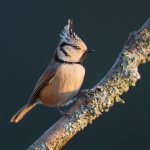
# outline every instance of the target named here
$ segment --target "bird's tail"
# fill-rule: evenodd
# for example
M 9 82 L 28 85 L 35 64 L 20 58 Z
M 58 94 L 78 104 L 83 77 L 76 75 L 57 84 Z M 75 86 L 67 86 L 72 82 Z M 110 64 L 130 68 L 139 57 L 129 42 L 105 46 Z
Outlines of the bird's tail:
M 27 103 L 23 108 L 22 108 L 11 118 L 10 122 L 13 122 L 18 123 L 24 116 L 27 112 L 35 106 L 35 104 L 29 106 Z

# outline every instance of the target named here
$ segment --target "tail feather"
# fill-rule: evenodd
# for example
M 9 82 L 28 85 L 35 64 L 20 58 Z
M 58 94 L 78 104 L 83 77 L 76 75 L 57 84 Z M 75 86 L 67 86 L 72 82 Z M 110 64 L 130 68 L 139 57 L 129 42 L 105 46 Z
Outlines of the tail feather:
M 18 123 L 24 116 L 27 112 L 35 106 L 35 104 L 33 105 L 29 105 L 31 106 L 26 105 L 22 108 L 11 118 L 10 122 L 13 122 Z

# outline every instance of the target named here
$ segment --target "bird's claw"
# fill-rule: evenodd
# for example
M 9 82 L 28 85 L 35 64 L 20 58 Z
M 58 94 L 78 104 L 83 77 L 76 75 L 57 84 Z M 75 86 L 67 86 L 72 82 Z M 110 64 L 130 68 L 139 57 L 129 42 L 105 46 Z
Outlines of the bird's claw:
M 67 110 L 63 111 L 58 107 L 56 107 L 58 111 L 59 111 L 62 116 L 65 116 L 70 114 L 66 112 L 68 111 Z

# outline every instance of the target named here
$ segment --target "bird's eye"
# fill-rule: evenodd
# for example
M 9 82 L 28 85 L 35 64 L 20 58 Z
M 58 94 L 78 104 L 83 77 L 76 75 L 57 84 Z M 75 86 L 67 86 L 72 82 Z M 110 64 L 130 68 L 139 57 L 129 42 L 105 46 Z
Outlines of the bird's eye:
M 73 47 L 76 49 L 80 49 L 80 47 L 76 45 L 76 46 Z

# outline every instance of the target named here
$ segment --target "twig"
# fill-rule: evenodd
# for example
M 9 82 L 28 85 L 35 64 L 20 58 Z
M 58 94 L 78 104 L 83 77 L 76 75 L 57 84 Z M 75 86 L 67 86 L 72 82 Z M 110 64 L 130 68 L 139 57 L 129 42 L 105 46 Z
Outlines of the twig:
M 78 132 L 83 129 L 96 118 L 100 116 L 104 112 L 108 112 L 109 108 L 113 106 L 115 101 L 118 102 L 124 103 L 124 100 L 121 99 L 120 96 L 121 95 L 129 90 L 129 86 L 135 86 L 137 80 L 140 79 L 140 75 L 138 71 L 138 66 L 146 62 L 146 61 L 150 61 L 149 52 L 150 54 L 150 18 L 138 31 L 133 32 L 129 35 L 128 39 L 123 48 L 123 49 L 118 58 L 110 70 L 102 80 L 93 88 L 86 93 L 82 95 L 68 112 L 71 115 L 66 115 L 61 118 L 41 136 L 35 143 L 30 146 L 27 150 L 56 150 L 60 149 Z

